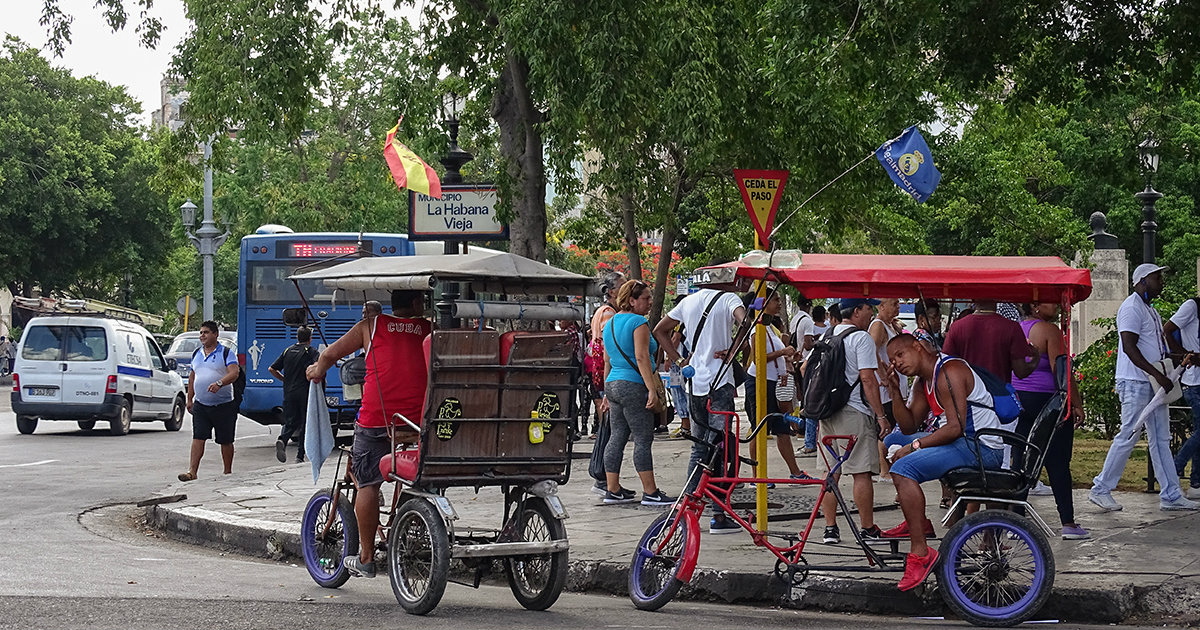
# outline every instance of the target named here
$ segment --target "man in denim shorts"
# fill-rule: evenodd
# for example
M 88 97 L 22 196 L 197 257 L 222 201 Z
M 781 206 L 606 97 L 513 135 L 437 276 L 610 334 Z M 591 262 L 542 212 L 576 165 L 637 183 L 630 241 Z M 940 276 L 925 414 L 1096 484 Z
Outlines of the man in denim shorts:
M 926 534 L 925 496 L 920 487 L 922 482 L 938 479 L 954 468 L 977 465 L 980 460 L 987 469 L 999 469 L 1002 463 L 1002 442 L 998 436 L 980 436 L 977 441 L 968 440 L 965 435 L 984 428 L 999 428 L 1001 422 L 992 408 L 991 395 L 971 367 L 964 360 L 940 355 L 908 333 L 895 336 L 886 346 L 891 366 L 884 368 L 884 382 L 896 403 L 893 407 L 898 427 L 906 434 L 916 433 L 930 412 L 937 418 L 937 429 L 901 447 L 892 456 L 891 475 L 908 528 L 911 546 L 906 562 L 905 573 L 898 586 L 900 590 L 910 590 L 925 580 L 936 564 L 938 553 L 927 545 Z M 916 377 L 912 388 L 919 393 L 911 397 L 907 405 L 901 404 L 899 377 L 897 373 L 906 377 Z

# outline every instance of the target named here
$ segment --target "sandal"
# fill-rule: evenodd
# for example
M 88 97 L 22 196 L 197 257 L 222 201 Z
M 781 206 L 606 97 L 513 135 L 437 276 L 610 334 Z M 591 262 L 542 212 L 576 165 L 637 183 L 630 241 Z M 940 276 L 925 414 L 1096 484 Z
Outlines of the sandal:
M 178 477 L 179 480 L 184 482 L 191 481 L 197 479 L 197 476 L 189 471 L 190 472 L 179 473 Z

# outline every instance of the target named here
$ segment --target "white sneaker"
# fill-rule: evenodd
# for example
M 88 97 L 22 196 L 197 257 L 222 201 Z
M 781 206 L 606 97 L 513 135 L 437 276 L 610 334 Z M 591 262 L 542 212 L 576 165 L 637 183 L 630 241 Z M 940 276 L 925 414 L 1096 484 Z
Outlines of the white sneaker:
M 1187 490 L 1186 495 L 1185 495 L 1187 499 L 1196 500 L 1200 500 L 1200 487 L 1192 487 Z
M 1034 496 L 1046 496 L 1053 495 L 1053 490 L 1048 486 L 1039 480 L 1034 488 L 1029 491 L 1029 495 Z
M 1164 511 L 1187 511 L 1200 509 L 1200 504 L 1182 496 L 1174 501 L 1168 501 L 1164 500 L 1160 501 L 1160 509 Z
M 1112 497 L 1110 493 L 1098 493 L 1094 492 L 1089 492 L 1089 501 L 1106 511 L 1119 511 L 1123 509 L 1123 506 L 1115 501 Z

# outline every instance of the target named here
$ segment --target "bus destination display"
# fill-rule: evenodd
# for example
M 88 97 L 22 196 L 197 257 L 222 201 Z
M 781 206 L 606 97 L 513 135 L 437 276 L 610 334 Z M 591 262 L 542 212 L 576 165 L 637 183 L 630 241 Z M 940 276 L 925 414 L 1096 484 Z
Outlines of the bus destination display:
M 287 257 L 294 258 L 323 258 L 354 254 L 358 251 L 359 245 L 357 241 L 341 242 L 336 241 L 316 242 L 304 242 L 296 241 L 287 243 L 286 247 L 278 248 L 277 251 Z M 370 241 L 363 241 L 364 248 L 369 252 L 371 246 Z

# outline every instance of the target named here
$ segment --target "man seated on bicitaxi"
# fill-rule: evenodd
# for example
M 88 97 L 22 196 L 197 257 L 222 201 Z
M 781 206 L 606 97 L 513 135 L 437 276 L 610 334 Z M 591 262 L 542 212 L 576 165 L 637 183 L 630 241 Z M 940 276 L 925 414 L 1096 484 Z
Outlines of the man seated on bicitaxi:
M 897 587 L 906 592 L 924 581 L 936 564 L 938 553 L 927 545 L 925 531 L 929 526 L 925 513 L 925 498 L 920 483 L 939 479 L 949 471 L 964 466 L 977 466 L 977 455 L 986 469 L 999 469 L 1003 463 L 1001 438 L 994 436 L 978 436 L 978 456 L 974 443 L 964 435 L 986 428 L 1000 428 L 999 418 L 991 408 L 992 400 L 983 382 L 965 361 L 938 353 L 908 333 L 895 336 L 886 346 L 892 365 L 884 372 L 885 383 L 895 400 L 901 400 L 898 374 L 915 378 L 913 391 L 923 391 L 925 395 L 914 395 L 906 405 L 896 404 L 894 408 L 897 423 L 905 433 L 914 433 L 931 411 L 937 419 L 935 431 L 902 447 L 893 455 L 892 476 L 911 541 L 904 575 Z

